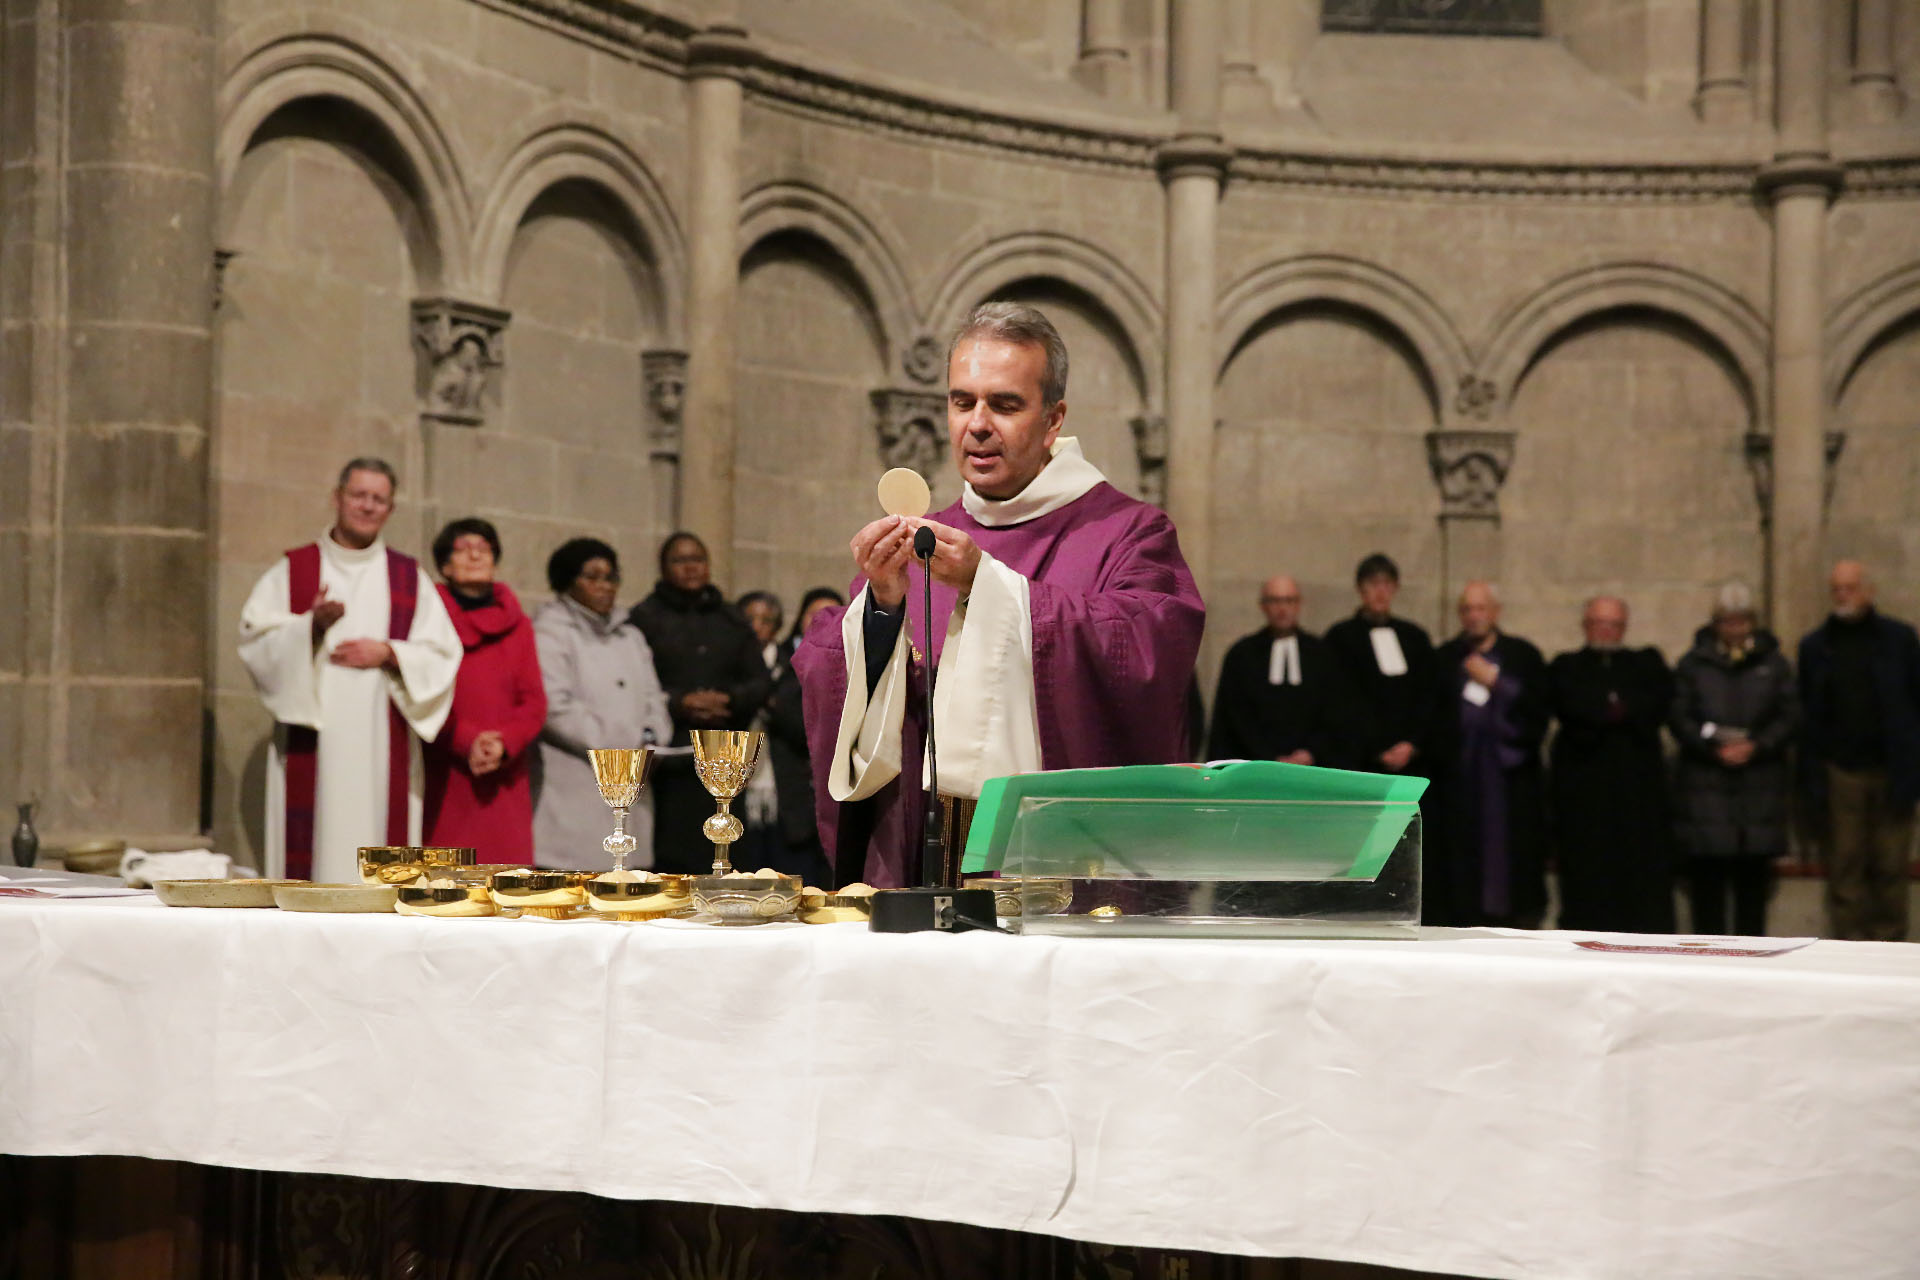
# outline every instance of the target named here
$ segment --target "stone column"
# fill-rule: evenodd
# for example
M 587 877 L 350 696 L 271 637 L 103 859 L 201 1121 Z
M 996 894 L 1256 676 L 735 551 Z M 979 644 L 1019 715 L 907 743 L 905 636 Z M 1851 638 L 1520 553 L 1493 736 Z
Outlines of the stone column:
M 1904 96 L 1898 86 L 1894 67 L 1895 11 L 1893 0 L 1855 0 L 1851 89 L 1856 117 L 1866 123 L 1882 123 L 1897 118 L 1904 106 Z
M 1824 32 L 1821 0 L 1777 0 L 1775 14 L 1776 149 L 1773 162 L 1760 172 L 1759 187 L 1773 208 L 1772 490 L 1769 529 L 1769 607 L 1771 622 L 1784 643 L 1791 645 L 1823 614 L 1822 538 L 1826 407 L 1823 374 L 1823 277 L 1826 212 L 1843 176 L 1828 154 Z
M 1275 106 L 1274 89 L 1260 70 L 1256 57 L 1254 0 L 1226 0 L 1225 23 L 1226 28 L 1222 72 L 1222 111 L 1227 116 L 1257 116 L 1271 113 Z
M 1129 53 L 1125 43 L 1123 0 L 1083 0 L 1081 51 L 1073 72 L 1076 79 L 1086 87 L 1105 96 L 1125 99 L 1135 97 L 1135 81 Z
M 1157 161 L 1167 198 L 1166 296 L 1167 508 L 1179 530 L 1183 551 L 1204 594 L 1209 589 L 1211 569 L 1211 486 L 1215 436 L 1215 362 L 1216 252 L 1218 201 L 1231 152 L 1221 143 L 1219 130 L 1221 17 L 1220 0 L 1174 0 L 1173 102 L 1180 122 L 1177 138 L 1161 148 Z
M 21 611 L 18 657 L 0 652 L 0 669 L 17 660 L 19 676 L 0 704 L 0 740 L 21 744 L 12 768 L 0 781 L 41 795 L 43 831 L 55 840 L 96 833 L 148 839 L 188 836 L 201 829 L 203 712 L 209 618 L 208 492 L 214 185 L 213 5 L 104 0 L 78 5 L 9 0 L 5 36 L 8 94 L 4 180 L 9 267 L 1 303 L 6 428 L 0 447 L 0 506 L 27 516 L 6 542 L 32 556 Z M 13 503 L 14 475 L 32 478 L 26 502 Z
M 753 53 L 742 28 L 716 25 L 695 36 L 690 43 L 691 104 L 689 210 L 690 269 L 687 314 L 688 344 L 680 471 L 680 525 L 701 535 L 710 548 L 714 580 L 730 590 L 734 540 L 734 497 L 737 430 L 734 393 L 736 321 L 739 275 L 739 211 L 741 175 L 742 77 Z
M 1704 122 L 1715 124 L 1739 124 L 1750 120 L 1752 106 L 1746 59 L 1745 11 L 1749 0 L 1704 0 L 1701 10 L 1700 75 L 1693 107 Z

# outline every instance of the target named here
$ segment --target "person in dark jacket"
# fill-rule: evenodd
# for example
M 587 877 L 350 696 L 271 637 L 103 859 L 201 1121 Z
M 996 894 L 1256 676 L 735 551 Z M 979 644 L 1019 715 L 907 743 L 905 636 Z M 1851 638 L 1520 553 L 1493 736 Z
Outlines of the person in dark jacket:
M 1788 748 L 1798 720 L 1792 672 L 1774 636 L 1757 628 L 1752 593 L 1743 584 L 1731 583 L 1718 593 L 1711 624 L 1696 634 L 1694 647 L 1676 664 L 1674 705 L 1668 723 L 1680 752 L 1676 773 L 1677 832 L 1686 870 L 1694 933 L 1726 933 L 1728 896 L 1732 897 L 1734 933 L 1764 937 L 1775 859 L 1787 853 Z
M 652 593 L 632 609 L 631 618 L 651 647 L 659 679 L 668 696 L 673 729 L 672 747 L 690 746 L 692 728 L 747 730 L 772 690 L 772 680 L 751 627 L 711 581 L 708 551 L 698 536 L 681 530 L 670 535 L 660 547 L 660 579 Z M 660 871 L 705 874 L 712 867 L 712 846 L 702 834 L 701 825 L 714 810 L 714 802 L 697 779 L 690 754 L 664 756 L 656 764 L 651 785 L 655 799 L 655 868 Z
M 793 653 L 804 640 L 808 625 L 821 610 L 847 603 L 841 593 L 829 587 L 815 587 L 802 596 L 793 628 L 781 645 L 775 668 L 774 689 L 767 705 L 768 751 L 777 791 L 779 828 L 785 847 L 770 864 L 790 874 L 801 875 L 806 883 L 824 888 L 839 887 L 822 846 L 817 825 L 811 764 L 806 737 L 799 677 L 793 667 Z
M 1545 865 L 1548 836 L 1540 748 L 1549 719 L 1546 662 L 1534 644 L 1499 629 L 1500 600 L 1490 583 L 1467 582 L 1458 601 L 1461 633 L 1436 650 L 1437 684 L 1427 764 L 1434 783 L 1424 807 L 1423 921 L 1435 925 L 1539 927 L 1546 907 Z
M 1437 674 L 1432 641 L 1424 629 L 1389 612 L 1399 587 L 1399 569 L 1388 556 L 1375 552 L 1361 561 L 1356 571 L 1356 587 L 1361 603 L 1355 615 L 1331 626 L 1323 639 L 1340 663 L 1353 698 L 1343 726 L 1343 738 L 1354 748 L 1357 768 L 1386 773 L 1431 776 L 1422 757 L 1433 705 Z
M 1341 668 L 1323 641 L 1299 628 L 1302 594 L 1294 578 L 1282 574 L 1265 582 L 1258 602 L 1268 625 L 1236 642 L 1226 654 L 1219 677 L 1206 758 L 1272 760 L 1339 768 L 1348 762 L 1340 726 L 1341 710 L 1350 705 Z
M 1623 600 L 1601 595 L 1588 601 L 1581 617 L 1587 645 L 1554 658 L 1548 673 L 1551 703 L 1559 725 L 1551 751 L 1550 788 L 1560 900 L 1558 928 L 1670 934 L 1675 926 L 1671 825 L 1661 733 L 1672 707 L 1672 676 L 1658 649 L 1625 647 L 1629 611 Z
M 1861 563 L 1845 559 L 1834 566 L 1829 584 L 1833 610 L 1825 622 L 1800 641 L 1799 688 L 1804 717 L 1801 756 L 1802 775 L 1816 812 L 1824 808 L 1827 825 L 1827 903 L 1831 933 L 1839 938 L 1899 941 L 1907 939 L 1909 864 L 1916 804 L 1920 799 L 1920 637 L 1911 625 L 1875 611 L 1873 584 Z

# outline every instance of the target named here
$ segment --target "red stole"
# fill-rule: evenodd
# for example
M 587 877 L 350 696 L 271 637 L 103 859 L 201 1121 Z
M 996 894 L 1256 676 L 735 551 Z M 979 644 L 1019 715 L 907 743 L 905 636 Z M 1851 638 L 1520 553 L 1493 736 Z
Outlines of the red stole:
M 311 876 L 316 809 L 318 731 L 308 726 L 286 725 L 285 730 L 285 876 L 302 880 Z M 410 728 L 388 698 L 389 752 L 386 840 L 389 845 L 407 845 L 409 833 Z M 417 605 L 418 567 L 413 558 L 390 548 L 386 551 L 390 600 L 389 640 L 407 640 Z M 310 612 L 321 583 L 321 549 L 316 542 L 286 552 L 290 570 L 290 608 L 297 616 Z

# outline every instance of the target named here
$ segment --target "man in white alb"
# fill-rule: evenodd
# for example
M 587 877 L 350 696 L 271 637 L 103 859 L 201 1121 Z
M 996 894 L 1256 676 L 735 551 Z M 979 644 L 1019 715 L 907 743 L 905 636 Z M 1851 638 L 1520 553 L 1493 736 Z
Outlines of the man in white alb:
M 438 593 L 414 559 L 387 547 L 379 536 L 393 509 L 397 479 L 391 466 L 378 458 L 355 458 L 342 469 L 334 496 L 335 522 L 318 541 L 289 551 L 259 580 L 242 610 L 239 653 L 276 725 L 269 758 L 265 874 L 334 882 L 354 881 L 358 846 L 420 844 L 423 787 L 419 743 L 434 738 L 447 716 L 462 649 Z

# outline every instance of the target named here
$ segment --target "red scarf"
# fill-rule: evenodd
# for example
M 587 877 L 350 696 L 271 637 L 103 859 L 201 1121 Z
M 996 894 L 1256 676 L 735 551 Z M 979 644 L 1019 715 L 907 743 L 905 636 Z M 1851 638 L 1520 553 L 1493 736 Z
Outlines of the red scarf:
M 285 736 L 285 877 L 303 879 L 311 876 L 316 808 L 318 731 L 308 726 L 287 725 Z M 388 698 L 389 752 L 386 840 L 389 845 L 407 845 L 409 833 L 410 728 Z M 390 600 L 389 639 L 407 640 L 417 605 L 418 567 L 414 559 L 390 548 L 386 551 Z M 290 608 L 297 616 L 310 612 L 321 583 L 321 547 L 315 542 L 286 552 L 290 570 Z

